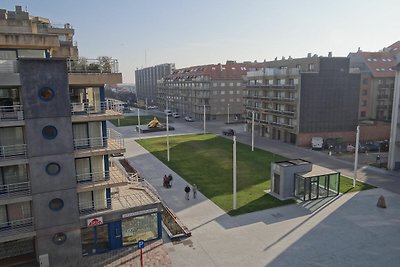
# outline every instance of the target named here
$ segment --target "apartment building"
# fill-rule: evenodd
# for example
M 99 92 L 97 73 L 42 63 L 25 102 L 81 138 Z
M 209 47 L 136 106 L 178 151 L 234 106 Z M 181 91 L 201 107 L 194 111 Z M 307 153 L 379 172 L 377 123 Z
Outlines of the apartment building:
M 158 103 L 159 109 L 170 109 L 184 115 L 192 116 L 196 120 L 202 120 L 204 116 L 204 107 L 206 111 L 206 120 L 237 121 L 243 119 L 243 78 L 248 71 L 262 66 L 262 63 L 252 63 L 250 62 L 238 63 L 234 61 L 227 61 L 226 64 L 214 64 L 189 67 L 175 70 L 172 74 L 159 81 L 158 86 Z
M 148 105 L 155 105 L 157 100 L 157 81 L 161 79 L 166 76 L 170 75 L 175 69 L 175 63 L 167 63 L 163 64 L 153 66 L 135 70 L 135 78 L 136 88 L 138 103 L 146 104 L 146 100 Z
M 393 170 L 400 170 L 400 115 L 399 117 L 400 111 L 400 57 L 396 57 L 396 64 L 398 65 L 391 67 L 396 70 L 395 81 L 393 108 L 391 127 L 391 134 L 389 151 L 388 156 L 388 169 Z
M 400 41 L 399 41 L 377 52 L 366 52 L 359 49 L 357 52 L 349 54 L 350 62 L 350 67 L 359 69 L 361 74 L 360 94 L 359 113 L 359 120 L 366 120 L 391 121 L 392 112 L 393 96 L 395 77 L 395 70 L 393 67 L 396 61 L 395 56 L 400 53 Z
M 358 113 L 357 109 L 360 74 L 349 72 L 349 58 L 327 57 L 309 56 L 305 58 L 276 60 L 264 63 L 264 67 L 258 70 L 248 72 L 246 78 L 247 83 L 244 95 L 247 128 L 251 130 L 253 111 L 255 120 L 255 132 L 262 136 L 302 146 L 310 146 L 312 137 L 339 138 L 343 141 L 354 141 L 356 128 L 358 120 Z
M 125 152 L 123 138 L 116 132 L 107 128 L 106 119 L 122 118 L 120 110 L 105 100 L 104 83 L 122 83 L 122 77 L 115 62 L 110 62 L 111 68 L 94 61 L 90 63 L 79 61 L 76 48 L 62 50 L 59 33 L 63 34 L 65 28 L 57 29 L 48 22 L 47 28 L 52 30 L 47 33 L 37 31 L 37 20 L 17 6 L 15 11 L 0 11 L 0 201 L 0 261 L 8 265 L 32 260 L 46 266 L 63 263 L 73 264 L 84 256 L 135 244 L 139 239 L 148 240 L 161 238 L 161 207 L 158 198 L 147 189 L 136 185 L 118 162 L 111 159 L 111 155 Z M 48 20 L 40 18 L 41 24 Z M 71 32 L 71 25 L 66 31 Z

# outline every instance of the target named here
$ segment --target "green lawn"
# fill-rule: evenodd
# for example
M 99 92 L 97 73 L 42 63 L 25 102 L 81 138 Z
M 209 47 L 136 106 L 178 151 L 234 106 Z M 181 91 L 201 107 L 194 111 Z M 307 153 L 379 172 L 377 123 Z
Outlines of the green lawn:
M 353 179 L 345 176 L 341 175 L 340 184 L 340 192 L 343 193 L 354 192 L 366 190 L 376 188 L 376 187 L 369 184 L 360 182 L 361 181 L 356 181 L 356 185 L 353 189 Z
M 167 162 L 166 143 L 166 137 L 136 140 L 140 144 L 191 184 L 195 183 L 203 194 L 231 215 L 236 215 L 279 206 L 294 203 L 294 200 L 281 201 L 265 193 L 263 191 L 270 188 L 270 172 L 271 162 L 285 160 L 286 158 L 266 151 L 255 148 L 254 152 L 251 152 L 251 147 L 237 142 L 237 209 L 232 211 L 233 200 L 232 187 L 232 141 L 212 134 L 201 135 L 192 135 L 176 136 L 170 137 L 170 162 Z M 343 193 L 359 191 L 374 188 L 373 186 L 356 181 L 356 188 L 352 188 L 352 179 L 341 175 L 340 188 L 340 192 Z
M 285 158 L 262 150 L 256 149 L 252 152 L 250 146 L 237 143 L 237 210 L 232 211 L 233 200 L 232 187 L 232 141 L 212 134 L 206 135 L 190 135 L 170 137 L 170 162 L 167 162 L 166 143 L 166 138 L 158 138 L 144 139 L 137 141 L 144 147 L 181 176 L 192 185 L 194 182 L 202 193 L 227 212 L 232 215 L 236 215 L 283 205 L 293 203 L 293 200 L 281 201 L 267 194 L 262 191 L 270 188 L 270 167 L 272 161 L 285 160 Z
M 124 118 L 120 119 L 120 127 L 125 126 L 138 125 L 138 123 L 137 116 L 125 116 Z M 146 115 L 144 116 L 140 116 L 140 121 L 142 126 L 143 125 L 147 124 L 155 117 L 151 115 Z M 114 120 L 110 120 L 110 122 L 116 126 L 118 126 L 118 120 L 116 119 Z M 157 118 L 160 122 L 161 123 L 165 123 L 165 118 L 163 118 L 157 117 Z

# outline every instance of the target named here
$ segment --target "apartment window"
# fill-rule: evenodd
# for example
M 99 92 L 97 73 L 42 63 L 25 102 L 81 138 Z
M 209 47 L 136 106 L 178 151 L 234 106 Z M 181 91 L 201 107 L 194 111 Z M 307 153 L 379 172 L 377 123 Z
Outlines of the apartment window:
M 368 79 L 366 78 L 363 79 L 363 83 L 364 85 L 368 84 Z
M 223 82 L 221 82 L 220 86 L 223 87 L 225 87 L 225 83 Z
M 0 146 L 14 146 L 20 144 L 24 144 L 23 131 L 22 127 L 7 127 L 5 128 L 1 128 L 0 131 Z M 11 151 L 9 152 L 3 151 L 4 154 L 10 153 Z
M 46 173 L 53 176 L 58 174 L 60 172 L 61 168 L 59 164 L 55 162 L 50 162 L 52 163 L 47 164 L 46 169 Z
M 221 95 L 225 95 L 225 91 L 221 91 Z
M 235 92 L 232 90 L 230 90 L 229 93 L 231 95 Z
M 214 82 L 213 85 L 213 87 L 217 87 L 218 85 L 218 83 Z
M 241 86 L 242 85 L 241 82 L 237 82 L 236 86 Z
M 367 106 L 367 101 L 365 100 L 362 101 L 362 106 Z
M 366 117 L 366 112 L 365 111 L 361 111 L 360 116 L 361 117 L 363 118 Z
M 217 95 L 218 92 L 215 90 L 213 91 L 213 95 Z
M 66 234 L 61 232 L 60 233 L 56 233 L 53 237 L 52 239 L 53 243 L 57 245 L 61 245 L 66 242 L 67 238 Z
M 58 198 L 54 198 L 56 199 L 52 199 L 49 203 L 49 208 L 54 211 L 58 211 L 62 209 L 64 207 L 64 203 L 62 199 Z
M 237 94 L 241 94 L 241 91 L 239 90 L 236 91 Z
M 57 136 L 58 132 L 56 127 L 49 125 L 45 126 L 42 130 L 42 134 L 44 138 L 51 140 L 55 138 Z
M 225 99 L 221 99 L 221 102 L 225 102 Z
M 234 85 L 234 83 L 232 82 L 228 84 L 230 85 L 228 86 L 233 87 Z
M 242 99 L 238 98 L 237 97 L 236 102 L 241 102 L 241 100 Z
M 314 71 L 314 65 L 315 64 L 312 63 L 308 64 L 308 71 Z
M 369 93 L 368 92 L 367 90 L 362 90 L 362 95 L 365 96 Z
M 42 99 L 44 101 L 50 101 L 54 96 L 54 91 L 50 88 L 48 87 L 44 87 L 39 90 L 39 95 L 40 99 Z
M 18 52 L 18 57 L 21 58 L 46 58 L 46 54 L 45 50 L 37 50 L 23 49 L 19 49 Z
M 235 99 L 231 98 L 230 97 L 229 102 L 234 102 L 234 100 Z
M 27 175 L 26 165 L 24 164 L 20 164 L 22 165 L 14 165 L 2 167 L 0 168 L 0 187 L 2 186 L 1 185 L 5 185 L 25 182 L 28 180 Z M 0 189 L 0 193 L 1 195 L 1 191 Z
M 32 217 L 31 210 L 31 206 L 29 201 L 27 202 L 20 202 L 12 204 L 4 205 L 0 205 L 0 225 L 7 222 L 13 221 L 17 221 L 25 219 Z

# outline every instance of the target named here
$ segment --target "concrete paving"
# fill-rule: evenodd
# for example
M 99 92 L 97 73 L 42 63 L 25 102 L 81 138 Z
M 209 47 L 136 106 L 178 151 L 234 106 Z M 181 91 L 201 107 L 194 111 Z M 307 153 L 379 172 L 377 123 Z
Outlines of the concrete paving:
M 147 181 L 153 185 L 170 208 L 175 211 L 180 220 L 192 231 L 192 237 L 178 242 L 163 244 L 167 250 L 173 266 L 341 266 L 397 266 L 400 261 L 400 233 L 399 229 L 400 215 L 400 196 L 383 189 L 378 189 L 343 195 L 336 198 L 302 203 L 231 217 L 203 195 L 200 188 L 196 200 L 191 196 L 190 200 L 185 199 L 184 188 L 188 183 L 136 143 L 132 137 L 125 141 L 127 151 L 125 156 Z M 170 173 L 174 176 L 172 189 L 162 188 L 162 176 Z M 384 194 L 388 208 L 382 209 L 376 207 L 377 198 Z M 278 152 L 291 153 L 284 148 Z M 303 156 L 307 158 L 310 153 L 304 152 Z

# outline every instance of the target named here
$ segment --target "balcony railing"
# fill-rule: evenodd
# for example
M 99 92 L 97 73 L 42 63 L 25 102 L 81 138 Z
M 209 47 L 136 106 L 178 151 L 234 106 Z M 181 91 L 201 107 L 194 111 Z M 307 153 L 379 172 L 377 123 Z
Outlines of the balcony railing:
M 100 200 L 85 202 L 79 202 L 79 204 L 78 205 L 80 214 L 88 214 L 95 213 L 101 211 L 108 210 L 106 209 L 111 209 L 111 198 L 106 198 Z
M 0 237 L 2 237 L 20 234 L 34 231 L 34 228 L 33 217 L 22 219 L 17 220 L 9 221 L 2 223 L 0 223 Z
M 86 149 L 95 149 L 102 148 L 115 150 L 116 149 L 123 149 L 124 147 L 124 139 L 123 139 L 121 134 L 112 129 L 108 129 L 108 132 L 107 137 L 97 137 L 78 139 L 74 139 L 74 148 L 75 150 Z
M 0 106 L 0 122 L 3 121 L 9 121 L 22 120 L 24 119 L 22 105 L 13 105 L 9 106 Z
M 19 197 L 24 196 L 28 196 L 31 194 L 30 183 L 29 181 L 25 182 L 15 183 L 10 184 L 0 185 L 0 199 L 5 198 Z
M 78 60 L 73 60 L 71 59 L 67 60 L 68 72 L 73 73 L 117 73 L 119 72 L 118 61 L 117 59 L 101 60 L 97 59 L 84 59 L 82 58 Z
M 89 115 L 94 114 L 105 113 L 106 110 L 112 110 L 116 112 L 122 112 L 123 108 L 121 104 L 116 104 L 112 102 L 108 101 L 103 101 L 99 102 L 93 102 L 75 103 L 71 103 L 71 111 L 72 115 Z
M 0 62 L 0 73 L 18 73 L 17 62 L 17 60 L 15 59 L 10 60 L 6 59 L 7 60 L 1 59 Z
M 124 176 L 118 168 L 114 167 L 110 167 L 110 171 L 94 172 L 81 174 L 77 174 L 76 177 L 77 181 L 79 185 L 90 186 L 94 186 L 99 183 L 104 183 L 105 181 L 107 185 L 109 185 L 121 183 L 128 183 L 128 181 L 127 176 Z
M 18 145 L 0 146 L 0 161 L 3 160 L 19 159 L 28 157 L 27 156 L 27 148 L 26 144 L 16 144 Z

